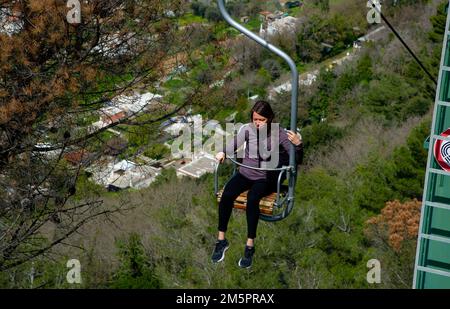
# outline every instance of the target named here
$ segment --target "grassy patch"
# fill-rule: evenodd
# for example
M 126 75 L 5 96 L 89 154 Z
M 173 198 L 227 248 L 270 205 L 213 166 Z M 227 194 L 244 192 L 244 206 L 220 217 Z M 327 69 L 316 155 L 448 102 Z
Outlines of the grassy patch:
M 170 90 L 171 91 L 175 91 L 185 87 L 189 85 L 183 80 L 175 78 L 172 78 L 165 82 L 164 87 Z
M 178 22 L 180 26 L 184 26 L 195 23 L 205 23 L 209 22 L 204 18 L 200 16 L 197 16 L 191 13 L 187 13 L 178 19 Z
M 300 14 L 302 10 L 302 7 L 295 7 L 290 9 L 289 8 L 288 13 L 289 15 L 294 17 L 298 17 Z
M 261 23 L 260 19 L 258 18 L 253 18 L 252 17 L 246 25 L 247 29 L 248 28 L 252 31 L 259 31 Z

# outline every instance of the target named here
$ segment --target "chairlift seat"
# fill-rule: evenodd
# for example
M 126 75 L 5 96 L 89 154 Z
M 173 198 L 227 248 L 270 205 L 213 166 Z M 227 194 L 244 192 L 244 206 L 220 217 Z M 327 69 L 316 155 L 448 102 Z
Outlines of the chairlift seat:
M 269 215 L 273 215 L 274 207 L 276 201 L 277 193 L 273 192 L 266 196 L 261 199 L 259 205 L 261 215 L 262 214 Z M 247 198 L 248 190 L 239 195 L 234 202 L 234 208 L 237 209 L 245 210 L 247 205 Z M 285 185 L 281 185 L 280 192 L 280 198 L 284 198 L 289 187 Z M 223 189 L 218 192 L 217 197 L 217 201 L 220 202 L 223 193 Z

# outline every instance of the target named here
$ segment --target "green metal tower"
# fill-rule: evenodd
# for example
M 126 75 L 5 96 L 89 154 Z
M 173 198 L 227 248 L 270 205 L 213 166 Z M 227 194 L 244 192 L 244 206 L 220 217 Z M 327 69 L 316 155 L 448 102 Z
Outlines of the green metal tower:
M 450 32 L 449 25 L 450 15 L 447 9 L 447 18 L 440 65 L 431 132 L 430 136 L 423 198 L 417 246 L 414 274 L 413 288 L 423 289 L 430 288 L 450 288 L 450 129 L 450 43 L 449 38 Z

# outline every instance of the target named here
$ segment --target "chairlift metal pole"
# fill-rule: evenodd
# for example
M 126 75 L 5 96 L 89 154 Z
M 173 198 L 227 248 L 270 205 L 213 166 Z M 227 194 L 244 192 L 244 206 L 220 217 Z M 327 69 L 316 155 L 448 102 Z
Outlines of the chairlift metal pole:
M 272 45 L 231 18 L 225 7 L 224 0 L 218 0 L 218 4 L 220 12 L 224 19 L 233 27 L 248 37 L 285 60 L 291 69 L 291 87 L 292 85 L 291 94 L 291 109 L 290 130 L 297 133 L 297 113 L 298 91 L 298 71 L 294 61 L 284 52 L 278 48 Z M 291 170 L 289 179 L 288 202 L 288 206 L 282 216 L 283 217 L 287 216 L 292 210 L 294 203 L 294 193 L 296 180 L 297 168 L 295 154 L 295 148 L 293 144 L 290 145 L 289 156 L 290 156 L 289 163 Z M 281 218 L 274 217 L 272 221 L 280 220 Z

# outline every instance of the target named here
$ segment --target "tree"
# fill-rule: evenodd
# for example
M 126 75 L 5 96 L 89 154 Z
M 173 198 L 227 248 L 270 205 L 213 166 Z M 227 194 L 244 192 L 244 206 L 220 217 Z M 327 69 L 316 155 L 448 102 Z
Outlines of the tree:
M 232 42 L 231 48 L 233 57 L 235 62 L 241 66 L 241 71 L 245 72 L 246 71 L 252 71 L 259 68 L 261 64 L 263 50 L 257 43 L 246 38 L 238 38 Z
M 298 43 L 299 47 L 297 52 L 303 61 L 312 61 L 316 62 L 323 59 L 337 54 L 343 50 L 356 39 L 356 34 L 353 28 L 353 23 L 351 18 L 337 14 L 324 17 L 323 14 L 312 13 L 312 15 L 305 18 L 304 22 L 302 22 L 298 32 Z M 330 45 L 333 47 L 324 48 L 324 44 Z
M 156 122 L 174 113 L 182 107 L 171 111 L 157 111 L 143 121 L 131 114 L 96 131 L 77 126 L 80 117 L 95 115 L 105 102 L 128 91 L 151 87 L 163 77 L 172 56 L 184 48 L 173 21 L 184 8 L 178 1 L 108 1 L 104 0 L 82 1 L 81 10 L 81 24 L 70 24 L 66 18 L 68 12 L 65 1 L 35 0 L 6 1 L 0 0 L 0 11 L 8 13 L 15 17 L 5 20 L 15 26 L 15 33 L 0 32 L 0 237 L 0 271 L 12 268 L 49 251 L 54 246 L 61 243 L 86 222 L 101 215 L 107 215 L 116 210 L 103 208 L 101 199 L 87 196 L 70 198 L 77 195 L 77 182 L 82 165 L 68 165 L 63 158 L 66 153 L 75 149 L 90 152 L 99 152 L 97 141 L 106 142 L 101 138 L 107 129 L 121 125 L 143 125 Z M 49 222 L 57 223 L 63 232 L 54 239 L 41 238 L 40 231 L 42 227 Z
M 144 152 L 144 155 L 157 160 L 161 159 L 166 155 L 170 153 L 170 151 L 165 145 L 161 144 L 154 144 Z
M 217 22 L 223 19 L 217 7 L 213 6 L 214 7 L 208 7 L 205 12 L 205 16 L 204 17 L 210 21 Z
M 149 259 L 145 251 L 139 235 L 135 233 L 131 233 L 127 241 L 118 241 L 116 246 L 120 249 L 118 255 L 121 262 L 120 266 L 111 283 L 111 287 L 116 288 L 128 288 L 132 289 L 147 288 L 161 288 L 162 285 L 159 279 L 155 274 L 153 263 L 149 262 Z
M 328 12 L 330 8 L 329 4 L 329 0 L 314 0 L 314 4 L 319 7 L 322 11 L 327 12 Z
M 127 141 L 119 137 L 117 137 L 109 140 L 105 143 L 104 150 L 103 152 L 108 155 L 116 156 L 123 152 L 127 147 Z
M 202 3 L 203 2 L 199 2 L 195 1 L 197 2 L 192 2 L 191 6 L 191 10 L 192 8 L 194 14 L 198 16 L 205 17 L 205 13 L 208 6 Z
M 262 64 L 263 67 L 268 71 L 271 76 L 271 79 L 274 80 L 280 77 L 282 70 L 280 63 L 276 60 L 272 59 L 266 59 Z
M 421 202 L 415 199 L 401 204 L 398 200 L 387 202 L 380 214 L 367 220 L 365 233 L 369 240 L 374 244 L 377 249 L 378 257 L 383 266 L 383 284 L 389 286 L 398 286 L 406 288 L 410 287 L 412 283 L 413 268 L 415 255 L 414 255 L 419 227 Z

